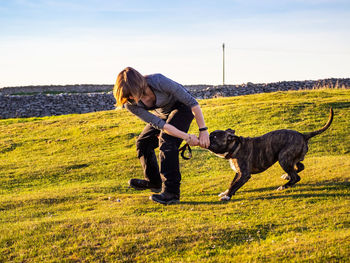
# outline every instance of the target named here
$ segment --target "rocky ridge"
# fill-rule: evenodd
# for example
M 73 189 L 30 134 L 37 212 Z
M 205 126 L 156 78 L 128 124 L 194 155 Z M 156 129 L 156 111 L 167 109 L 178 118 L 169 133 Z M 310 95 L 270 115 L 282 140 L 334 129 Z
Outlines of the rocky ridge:
M 108 110 L 114 109 L 115 100 L 112 94 L 113 85 L 68 85 L 64 86 L 38 86 L 16 87 L 0 88 L 0 119 L 12 118 L 35 117 L 70 114 L 75 113 L 84 113 Z M 298 81 L 287 81 L 272 83 L 255 84 L 250 83 L 239 85 L 221 85 L 217 86 L 209 85 L 188 85 L 184 87 L 197 99 L 203 99 L 219 97 L 225 97 L 245 95 L 259 93 L 294 90 L 304 90 L 326 88 L 335 88 L 350 89 L 350 78 L 340 79 L 333 79 Z

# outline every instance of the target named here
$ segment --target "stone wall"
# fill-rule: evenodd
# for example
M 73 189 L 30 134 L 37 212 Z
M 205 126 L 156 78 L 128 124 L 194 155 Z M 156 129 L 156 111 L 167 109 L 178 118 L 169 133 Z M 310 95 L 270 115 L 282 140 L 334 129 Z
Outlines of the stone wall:
M 22 87 L 4 88 L 0 89 L 0 118 L 36 117 L 77 113 L 84 113 L 114 109 L 115 101 L 111 91 L 114 85 L 68 85 L 66 86 L 34 86 Z M 257 84 L 250 83 L 239 85 L 221 85 L 217 86 L 207 85 L 193 85 L 184 87 L 197 99 L 204 99 L 216 97 L 224 97 L 245 95 L 257 93 L 263 93 L 279 91 L 327 88 L 337 88 L 350 89 L 350 78 L 345 79 L 329 79 L 313 81 L 286 81 L 273 83 Z M 44 94 L 50 92 L 55 94 Z M 30 95 L 20 95 L 22 94 L 32 94 Z
M 48 94 L 26 95 L 21 96 L 17 95 L 0 95 L 0 119 L 24 117 L 37 117 L 57 115 L 62 115 L 76 113 L 84 113 L 114 109 L 115 100 L 111 92 L 107 93 L 91 93 L 71 94 L 67 93 L 52 95 L 54 94 Z
M 6 87 L 0 88 L 0 95 L 32 95 L 38 93 L 56 93 L 54 94 L 61 93 L 85 93 L 104 92 L 108 92 L 113 89 L 113 85 L 103 85 L 83 84 L 78 84 L 74 85 L 53 85 L 31 86 Z

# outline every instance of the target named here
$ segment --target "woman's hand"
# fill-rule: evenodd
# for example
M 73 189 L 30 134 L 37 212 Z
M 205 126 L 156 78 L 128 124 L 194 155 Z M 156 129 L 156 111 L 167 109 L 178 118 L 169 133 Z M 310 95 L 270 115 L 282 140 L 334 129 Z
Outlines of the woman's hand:
M 205 131 L 200 131 L 199 136 L 199 146 L 203 148 L 208 148 L 210 144 L 209 135 L 209 134 L 208 130 L 203 130 Z
M 199 144 L 199 140 L 196 135 L 192 134 L 188 134 L 188 139 L 187 137 L 186 142 L 191 146 L 198 146 Z

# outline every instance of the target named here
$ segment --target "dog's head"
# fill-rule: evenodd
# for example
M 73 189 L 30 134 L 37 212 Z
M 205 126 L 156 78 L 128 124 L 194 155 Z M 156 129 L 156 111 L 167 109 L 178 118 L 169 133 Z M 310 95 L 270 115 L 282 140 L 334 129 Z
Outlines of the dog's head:
M 223 154 L 230 151 L 230 148 L 235 141 L 239 140 L 239 137 L 235 135 L 235 131 L 231 129 L 226 129 L 228 130 L 216 130 L 210 133 L 210 145 L 208 149 L 213 152 L 217 154 Z

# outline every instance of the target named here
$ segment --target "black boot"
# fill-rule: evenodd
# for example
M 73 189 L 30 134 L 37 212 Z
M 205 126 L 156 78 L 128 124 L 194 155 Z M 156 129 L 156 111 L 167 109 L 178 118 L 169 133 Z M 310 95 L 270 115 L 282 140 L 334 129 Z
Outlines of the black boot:
M 166 192 L 164 192 L 160 194 L 152 194 L 154 195 L 150 196 L 150 200 L 152 200 L 161 204 L 165 204 L 166 205 L 171 204 L 175 204 L 180 202 L 179 199 L 180 195 L 178 194 Z
M 135 189 L 136 190 L 144 190 L 149 189 L 153 192 L 157 193 L 161 192 L 162 188 L 162 186 L 160 185 L 156 185 L 152 183 L 149 181 L 141 179 L 131 179 L 129 182 L 129 186 Z

